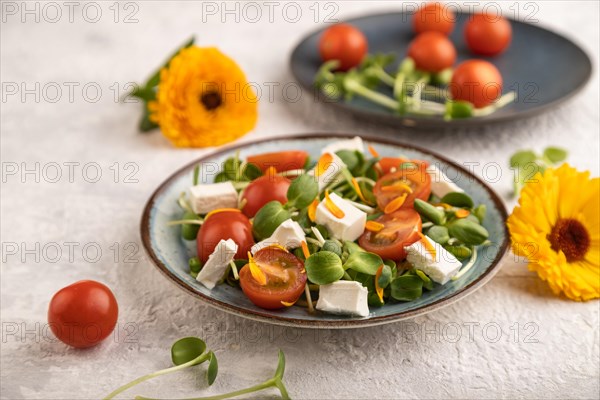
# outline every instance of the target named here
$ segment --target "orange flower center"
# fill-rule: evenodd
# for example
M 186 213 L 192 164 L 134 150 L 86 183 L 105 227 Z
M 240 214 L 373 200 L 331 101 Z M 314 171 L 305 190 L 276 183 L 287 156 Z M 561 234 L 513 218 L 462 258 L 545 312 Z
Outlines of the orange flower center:
M 556 224 L 552 229 L 551 233 L 547 237 L 551 244 L 551 248 L 555 251 L 562 251 L 569 262 L 582 260 L 590 246 L 590 237 L 588 231 L 582 223 L 574 219 L 559 219 Z
M 222 100 L 220 95 L 219 93 L 214 91 L 210 91 L 210 92 L 203 93 L 200 97 L 200 101 L 207 111 L 209 111 L 213 110 L 217 108 L 222 104 Z

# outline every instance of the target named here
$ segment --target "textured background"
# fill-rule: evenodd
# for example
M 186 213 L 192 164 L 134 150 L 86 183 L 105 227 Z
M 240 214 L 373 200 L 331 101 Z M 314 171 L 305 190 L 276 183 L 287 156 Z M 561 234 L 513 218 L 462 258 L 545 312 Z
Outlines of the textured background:
M 406 322 L 352 331 L 316 331 L 274 327 L 241 319 L 206 307 L 167 282 L 150 264 L 139 246 L 138 224 L 143 205 L 155 187 L 175 169 L 211 150 L 174 150 L 158 132 L 145 136 L 135 132 L 140 105 L 115 103 L 116 88 L 123 94 L 125 83 L 143 79 L 176 46 L 195 32 L 199 45 L 216 45 L 239 62 L 253 82 L 279 82 L 272 99 L 262 95 L 259 125 L 243 141 L 271 135 L 320 131 L 343 131 L 390 136 L 433 149 L 457 161 L 496 162 L 504 166 L 510 154 L 520 147 L 541 150 L 549 144 L 569 148 L 571 164 L 599 175 L 598 73 L 583 92 L 567 105 L 542 116 L 505 125 L 466 131 L 414 133 L 362 123 L 316 105 L 308 95 L 294 103 L 285 100 L 281 87 L 292 80 L 286 63 L 291 49 L 306 31 L 316 28 L 313 2 L 302 3 L 299 22 L 287 22 L 282 14 L 283 4 L 278 4 L 270 23 L 266 8 L 260 23 L 236 22 L 234 14 L 203 17 L 201 2 L 151 1 L 121 5 L 117 24 L 112 1 L 95 3 L 102 12 L 99 23 L 88 23 L 82 16 L 83 3 L 78 3 L 70 23 L 67 7 L 60 3 L 62 19 L 52 24 L 57 12 L 39 3 L 39 23 L 33 15 L 21 15 L 23 4 L 15 17 L 3 9 L 1 32 L 1 79 L 3 83 L 1 146 L 3 174 L 1 214 L 2 253 L 1 286 L 1 398 L 97 398 L 140 374 L 169 366 L 170 343 L 185 335 L 203 336 L 219 356 L 221 372 L 214 386 L 206 390 L 203 375 L 194 370 L 144 383 L 129 394 L 178 397 L 230 391 L 269 377 L 276 364 L 276 348 L 283 348 L 288 360 L 286 383 L 295 398 L 565 398 L 599 398 L 599 302 L 580 304 L 554 297 L 547 286 L 511 255 L 504 260 L 501 272 L 485 287 L 466 299 L 435 313 Z M 78 352 L 52 340 L 44 326 L 48 301 L 57 290 L 77 280 L 90 278 L 105 282 L 116 292 L 120 307 L 119 326 L 114 337 L 96 348 Z M 550 1 L 535 3 L 538 22 L 568 36 L 584 47 L 598 66 L 598 2 Z M 348 2 L 338 2 L 337 19 L 377 10 L 399 10 L 401 2 Z M 494 186 L 512 209 L 510 169 L 506 169 Z M 506 3 L 525 14 L 535 10 L 523 3 Z M 38 82 L 40 99 L 31 94 L 21 97 L 22 89 L 34 89 Z M 83 94 L 84 85 L 92 83 L 103 91 L 96 103 L 93 85 Z M 19 94 L 8 96 L 6 83 L 17 83 Z M 135 9 L 138 23 L 126 24 L 122 20 Z M 67 162 L 79 162 L 69 180 Z M 326 4 L 320 3 L 318 21 L 323 21 Z M 102 174 L 97 183 L 86 182 L 94 178 L 96 166 Z M 63 177 L 53 184 L 56 170 L 58 162 Z M 56 84 L 62 88 L 62 96 L 54 103 Z M 97 262 L 86 262 L 95 257 L 98 246 L 103 251 Z M 87 8 L 86 18 L 95 18 L 95 8 Z M 41 175 L 22 173 L 37 166 Z M 3 175 L 16 164 L 17 175 Z M 74 85 L 73 97 L 69 98 L 68 85 Z M 212 3 L 223 12 L 223 3 Z

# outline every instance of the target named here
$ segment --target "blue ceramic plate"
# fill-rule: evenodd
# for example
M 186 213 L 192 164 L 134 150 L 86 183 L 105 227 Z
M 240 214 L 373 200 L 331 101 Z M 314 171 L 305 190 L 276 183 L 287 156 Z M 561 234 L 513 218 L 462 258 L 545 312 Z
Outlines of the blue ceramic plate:
M 457 64 L 468 58 L 483 58 L 495 64 L 503 76 L 503 92 L 516 91 L 518 98 L 515 102 L 485 117 L 446 121 L 439 117 L 403 117 L 395 115 L 388 110 L 363 99 L 356 98 L 349 102 L 327 100 L 319 93 L 317 98 L 339 109 L 375 122 L 423 128 L 440 127 L 477 126 L 531 116 L 547 110 L 570 98 L 580 90 L 590 78 L 592 69 L 591 61 L 585 52 L 569 39 L 535 25 L 511 20 L 513 35 L 511 46 L 501 55 L 491 58 L 476 56 L 469 52 L 463 37 L 464 25 L 470 14 L 458 13 L 456 25 L 450 37 L 457 50 L 458 55 Z M 406 56 L 408 46 L 414 36 L 410 14 L 392 12 L 384 14 L 365 16 L 347 21 L 361 30 L 368 39 L 370 53 L 394 53 L 398 62 Z M 318 41 L 325 27 L 309 35 L 294 49 L 291 58 L 291 70 L 297 81 L 308 91 L 316 91 L 313 85 L 315 74 L 322 63 L 318 51 Z M 396 64 L 389 70 L 396 71 Z
M 425 291 L 421 298 L 412 302 L 388 304 L 380 308 L 371 308 L 371 314 L 365 318 L 346 317 L 322 313 L 309 314 L 306 309 L 295 306 L 284 310 L 272 311 L 264 310 L 253 305 L 239 289 L 223 284 L 210 291 L 190 276 L 188 266 L 188 259 L 196 253 L 195 242 L 186 242 L 181 237 L 179 227 L 166 226 L 168 221 L 180 218 L 181 210 L 177 203 L 177 197 L 191 186 L 194 166 L 199 163 L 203 165 L 202 171 L 213 171 L 201 177 L 203 182 L 212 183 L 218 167 L 238 150 L 242 158 L 254 154 L 292 149 L 305 150 L 315 159 L 319 156 L 323 147 L 333 141 L 352 136 L 348 135 L 317 134 L 263 140 L 228 148 L 197 160 L 176 172 L 161 185 L 150 198 L 143 213 L 141 224 L 141 233 L 144 246 L 152 261 L 167 278 L 198 299 L 225 311 L 245 317 L 272 323 L 301 327 L 324 328 L 344 328 L 368 326 L 396 321 L 432 311 L 464 297 L 490 280 L 499 267 L 499 262 L 508 247 L 508 235 L 505 227 L 506 211 L 497 195 L 479 179 L 457 164 L 427 150 L 379 138 L 364 137 L 367 144 L 373 145 L 382 156 L 396 156 L 403 155 L 409 158 L 423 159 L 437 165 L 478 203 L 487 205 L 487 214 L 484 225 L 489 232 L 492 244 L 482 249 L 475 265 L 462 277 L 443 286 L 437 286 L 431 291 Z

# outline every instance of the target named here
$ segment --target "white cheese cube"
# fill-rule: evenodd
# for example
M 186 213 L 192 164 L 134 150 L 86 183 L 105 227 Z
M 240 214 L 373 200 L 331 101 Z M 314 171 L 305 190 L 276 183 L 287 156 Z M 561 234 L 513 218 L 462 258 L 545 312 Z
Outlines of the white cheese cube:
M 340 176 L 342 169 L 346 167 L 345 163 L 336 155 L 333 153 L 331 153 L 333 159 L 324 172 L 316 178 L 320 192 L 326 187 L 331 184 L 335 182 L 340 182 L 344 178 Z M 309 171 L 308 170 L 308 175 L 315 176 L 316 167 Z
M 453 182 L 436 166 L 432 164 L 427 167 L 427 172 L 431 178 L 431 187 L 432 193 L 440 199 L 449 193 L 454 192 L 465 192 Z
M 270 237 L 252 246 L 251 250 L 253 254 L 259 250 L 274 244 L 278 244 L 288 249 L 298 248 L 305 239 L 305 234 L 298 222 L 288 219 L 278 226 Z
M 363 140 L 357 136 L 352 139 L 349 139 L 337 141 L 326 146 L 322 150 L 322 154 L 329 153 L 334 154 L 341 150 L 358 151 L 364 154 L 364 147 Z
M 364 231 L 367 214 L 356 207 L 346 200 L 334 193 L 330 193 L 330 198 L 336 206 L 342 210 L 344 214 L 344 218 L 336 218 L 327 208 L 325 199 L 318 204 L 316 211 L 316 223 L 325 226 L 333 237 L 342 241 L 355 241 Z
M 440 245 L 428 237 L 424 236 L 434 249 L 436 254 L 434 259 L 431 254 L 420 240 L 409 246 L 405 247 L 407 254 L 407 261 L 416 268 L 421 270 L 430 277 L 433 281 L 443 285 L 449 281 L 455 275 L 456 275 L 462 266 L 462 264 L 459 260 Z
M 210 184 L 201 184 L 193 186 L 189 189 L 191 207 L 196 214 L 205 214 L 216 209 L 223 208 L 237 208 L 238 204 L 238 194 L 230 180 L 226 182 Z
M 319 297 L 316 305 L 316 309 L 329 313 L 345 315 L 355 315 L 365 317 L 369 316 L 368 299 L 368 290 L 360 282 L 352 281 L 346 281 L 342 280 L 326 285 L 319 286 Z
M 221 240 L 217 245 L 202 268 L 196 279 L 206 287 L 209 289 L 213 289 L 218 282 L 223 278 L 229 264 L 233 260 L 239 246 L 231 239 L 227 240 Z

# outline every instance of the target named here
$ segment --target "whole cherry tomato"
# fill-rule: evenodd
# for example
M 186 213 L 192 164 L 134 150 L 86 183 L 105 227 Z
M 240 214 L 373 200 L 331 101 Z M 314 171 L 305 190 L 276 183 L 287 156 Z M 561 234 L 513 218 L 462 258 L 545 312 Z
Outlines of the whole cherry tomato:
M 251 182 L 244 190 L 243 197 L 246 201 L 242 211 L 248 218 L 253 218 L 260 208 L 261 208 L 267 203 L 274 200 L 278 201 L 284 205 L 287 201 L 287 191 L 291 183 L 289 179 L 278 175 L 264 175 Z
M 201 262 L 205 263 L 213 252 L 217 244 L 222 240 L 232 239 L 238 246 L 238 250 L 235 255 L 235 259 L 247 259 L 247 253 L 251 248 L 254 243 L 251 224 L 248 218 L 238 210 L 224 210 L 209 214 L 202 225 L 198 233 L 197 240 L 197 244 L 198 256 Z
M 461 100 L 470 102 L 477 108 L 485 107 L 497 99 L 502 93 L 503 80 L 501 75 L 497 68 L 492 64 L 483 60 L 467 60 L 459 65 L 454 71 L 449 87 L 451 94 L 453 100 Z
M 419 9 L 413 16 L 413 26 L 414 30 L 417 34 L 429 31 L 436 31 L 448 36 L 454 28 L 456 18 L 454 12 L 448 7 L 440 3 L 436 2 L 434 3 L 429 3 Z
M 366 37 L 360 30 L 349 24 L 337 24 L 327 29 L 322 35 L 319 44 L 319 49 L 321 57 L 323 61 L 337 60 L 341 63 L 339 69 L 344 71 L 356 66 L 361 62 L 367 53 L 368 49 L 368 45 Z
M 260 154 L 247 157 L 247 161 L 258 166 L 264 174 L 269 167 L 273 167 L 278 172 L 280 172 L 298 169 L 302 169 L 304 166 L 308 157 L 308 153 L 304 151 L 289 150 L 291 151 L 286 151 Z
M 509 46 L 512 36 L 512 30 L 509 22 L 505 17 L 489 14 L 479 13 L 471 16 L 465 27 L 465 37 L 468 47 L 473 53 L 488 56 L 493 56 L 501 53 Z
M 117 322 L 118 314 L 118 305 L 115 297 L 111 290 L 103 284 L 92 280 L 81 280 L 61 289 L 51 299 L 48 311 L 48 322 L 51 330 L 58 339 L 71 346 L 78 348 L 84 348 L 93 346 L 99 343 L 112 333 Z
M 429 72 L 439 72 L 450 67 L 455 63 L 457 54 L 454 46 L 450 40 L 442 33 L 434 31 L 428 31 L 418 35 L 409 45 L 408 56 L 414 60 L 417 69 Z
M 413 167 L 399 170 L 395 172 L 385 175 L 378 179 L 373 189 L 373 193 L 376 198 L 378 206 L 381 210 L 385 210 L 387 205 L 397 198 L 406 194 L 406 197 L 401 208 L 412 208 L 416 198 L 427 201 L 431 193 L 431 176 L 427 173 L 425 163 L 417 164 Z

